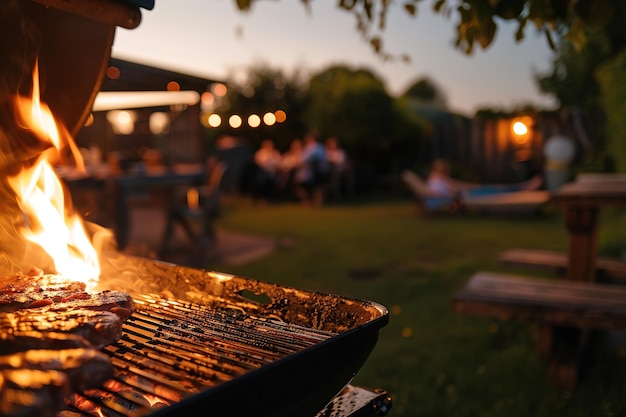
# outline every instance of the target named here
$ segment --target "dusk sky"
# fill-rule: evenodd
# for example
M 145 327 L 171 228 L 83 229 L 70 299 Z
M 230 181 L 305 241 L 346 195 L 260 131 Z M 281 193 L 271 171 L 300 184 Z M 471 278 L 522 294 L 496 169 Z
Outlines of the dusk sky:
M 552 54 L 544 38 L 529 24 L 525 41 L 516 44 L 513 37 L 515 24 L 500 24 L 494 45 L 486 50 L 477 49 L 471 57 L 454 48 L 456 17 L 448 18 L 431 13 L 431 1 L 420 2 L 417 17 L 409 17 L 396 1 L 383 34 L 386 50 L 393 54 L 408 54 L 412 60 L 409 64 L 399 60 L 383 62 L 355 30 L 355 17 L 337 8 L 334 0 L 312 1 L 311 14 L 298 0 L 258 1 L 250 13 L 242 13 L 236 9 L 234 0 L 156 0 L 154 10 L 144 10 L 141 25 L 134 30 L 118 29 L 113 47 L 114 57 L 203 77 L 228 80 L 255 64 L 262 63 L 290 74 L 297 69 L 312 72 L 337 64 L 369 69 L 384 81 L 390 94 L 399 95 L 413 82 L 425 76 L 433 80 L 446 94 L 450 109 L 471 115 L 479 108 L 489 107 L 507 110 L 519 104 L 531 103 L 550 108 L 554 107 L 553 99 L 540 93 L 534 80 L 535 74 L 550 71 Z

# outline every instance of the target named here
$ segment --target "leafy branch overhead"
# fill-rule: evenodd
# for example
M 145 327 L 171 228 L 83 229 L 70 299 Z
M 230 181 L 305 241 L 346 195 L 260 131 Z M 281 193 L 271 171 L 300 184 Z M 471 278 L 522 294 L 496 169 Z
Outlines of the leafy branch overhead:
M 456 46 L 466 54 L 472 54 L 477 45 L 484 49 L 489 47 L 496 38 L 498 23 L 504 20 L 517 22 L 516 41 L 522 41 L 528 28 L 533 26 L 544 34 L 551 47 L 555 49 L 555 39 L 565 38 L 578 48 L 585 44 L 589 34 L 596 32 L 603 32 L 614 34 L 618 31 L 623 32 L 623 0 L 432 0 L 429 5 L 437 13 L 456 20 Z M 356 29 L 379 55 L 385 59 L 392 59 L 383 46 L 382 34 L 385 29 L 388 12 L 394 7 L 401 7 L 404 12 L 413 17 L 417 17 L 419 7 L 428 7 L 427 0 L 337 0 L 338 9 L 352 13 L 356 20 Z M 243 11 L 249 10 L 257 0 L 235 0 L 238 8 Z M 309 8 L 312 0 L 301 0 L 304 6 Z M 402 60 L 409 60 L 408 55 L 401 55 Z

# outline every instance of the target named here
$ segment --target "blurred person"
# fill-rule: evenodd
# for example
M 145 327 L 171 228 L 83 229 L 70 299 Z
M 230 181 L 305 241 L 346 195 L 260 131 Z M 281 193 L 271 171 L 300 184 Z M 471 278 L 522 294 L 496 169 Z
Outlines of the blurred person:
M 294 139 L 291 143 L 289 149 L 281 155 L 280 170 L 279 189 L 292 191 L 295 195 L 296 193 L 297 184 L 302 181 L 305 176 L 305 173 L 302 169 L 302 151 L 303 147 L 301 139 Z
M 336 138 L 335 137 L 331 137 L 326 140 L 325 145 L 326 153 L 329 163 L 328 198 L 341 197 L 342 193 L 342 186 L 347 179 L 349 162 L 345 150 L 340 147 Z
M 254 153 L 254 162 L 256 166 L 256 170 L 254 190 L 254 197 L 266 202 L 274 196 L 277 188 L 279 177 L 279 173 L 281 162 L 281 154 L 275 147 L 272 139 L 266 139 L 262 141 L 260 148 Z
M 310 132 L 305 135 L 303 142 L 302 169 L 304 172 L 304 181 L 301 182 L 301 186 L 298 192 L 303 203 L 318 206 L 323 204 L 325 195 L 329 180 L 330 174 L 330 165 L 324 145 L 318 140 L 317 136 L 314 132 Z

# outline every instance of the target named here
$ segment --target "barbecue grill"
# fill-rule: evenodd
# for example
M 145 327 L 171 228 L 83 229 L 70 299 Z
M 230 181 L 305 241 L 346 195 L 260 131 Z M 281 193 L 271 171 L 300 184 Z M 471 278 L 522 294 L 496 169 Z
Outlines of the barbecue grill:
M 226 274 L 125 255 L 110 250 L 103 258 L 101 284 L 108 289 L 120 289 L 130 293 L 136 303 L 136 311 L 126 322 L 121 340 L 104 348 L 115 368 L 115 376 L 101 387 L 77 393 L 74 400 L 61 414 L 67 416 L 151 416 L 158 417 L 191 414 L 245 416 L 349 416 L 386 415 L 392 401 L 386 391 L 354 387 L 349 383 L 368 357 L 377 342 L 379 331 L 388 321 L 387 308 L 374 302 L 291 288 Z M 36 31 L 32 39 L 32 53 L 37 55 L 43 78 L 42 97 L 73 134 L 79 130 L 86 119 L 99 89 L 108 61 L 116 27 L 136 28 L 141 19 L 141 8 L 151 9 L 151 0 L 18 0 L 25 18 Z M 13 43 L 2 43 L 5 55 L 19 52 L 28 43 L 20 44 L 22 25 L 2 28 L 4 38 L 19 39 Z M 18 71 L 4 76 L 18 85 L 22 74 Z

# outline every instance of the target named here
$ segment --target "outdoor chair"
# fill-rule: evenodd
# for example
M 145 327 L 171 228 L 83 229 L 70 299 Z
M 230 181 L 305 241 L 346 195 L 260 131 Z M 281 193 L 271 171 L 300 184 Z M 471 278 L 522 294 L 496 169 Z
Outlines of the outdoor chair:
M 162 260 L 170 251 L 171 241 L 174 235 L 175 227 L 180 226 L 191 244 L 191 248 L 189 252 L 189 264 L 196 264 L 204 259 L 211 244 L 215 242 L 216 236 L 214 225 L 214 221 L 220 214 L 221 207 L 220 200 L 220 186 L 226 167 L 224 163 L 218 162 L 208 175 L 206 184 L 198 187 L 181 187 L 176 189 L 170 203 L 168 204 L 166 216 L 166 226 L 160 246 L 159 255 Z
M 417 174 L 410 170 L 404 170 L 401 175 L 403 181 L 417 198 L 420 211 L 425 214 L 440 213 L 454 213 L 459 212 L 507 216 L 528 216 L 538 214 L 550 202 L 551 194 L 544 190 L 526 190 L 490 193 L 483 195 L 464 195 L 458 199 L 442 197 L 429 189 L 425 181 Z
M 459 210 L 460 206 L 460 202 L 456 199 L 453 198 L 443 197 L 430 189 L 425 181 L 416 173 L 410 170 L 405 170 L 401 172 L 401 177 L 404 183 L 416 198 L 419 212 L 423 214 L 446 213 L 453 213 Z

